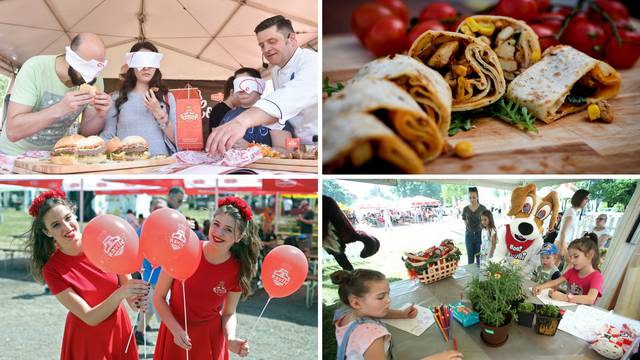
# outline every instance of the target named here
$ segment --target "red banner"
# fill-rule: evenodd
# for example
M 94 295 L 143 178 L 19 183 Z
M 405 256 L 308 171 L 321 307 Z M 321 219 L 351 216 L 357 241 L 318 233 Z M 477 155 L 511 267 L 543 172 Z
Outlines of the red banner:
M 294 193 L 318 193 L 318 181 L 315 179 L 262 179 L 262 190 L 267 192 Z

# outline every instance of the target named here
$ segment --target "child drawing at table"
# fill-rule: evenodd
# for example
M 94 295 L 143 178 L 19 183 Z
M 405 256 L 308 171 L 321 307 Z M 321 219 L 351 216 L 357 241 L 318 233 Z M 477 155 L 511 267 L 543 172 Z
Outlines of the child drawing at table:
M 339 285 L 339 299 L 348 307 L 337 311 L 334 317 L 338 347 L 337 360 L 358 360 L 387 359 L 391 358 L 391 335 L 379 318 L 415 318 L 417 314 L 417 309 L 411 306 L 405 310 L 398 310 L 390 309 L 390 296 L 389 284 L 384 274 L 374 270 L 362 269 L 351 271 L 340 270 L 331 274 L 331 279 L 334 284 Z M 448 351 L 421 359 L 428 360 L 462 359 L 463 355 L 455 351 Z
M 492 257 L 496 247 L 497 233 L 493 217 L 491 211 L 486 210 L 481 213 L 481 224 L 482 228 L 481 235 L 480 260 L 481 263 Z
M 593 233 L 589 233 L 582 237 L 571 242 L 568 247 L 570 263 L 572 267 L 556 280 L 549 281 L 532 289 L 533 294 L 538 295 L 542 289 L 554 288 L 562 283 L 566 282 L 568 291 L 566 294 L 553 290 L 549 290 L 549 296 L 554 299 L 571 302 L 579 304 L 594 304 L 598 297 L 602 296 L 602 291 L 603 277 L 598 268 L 599 260 L 599 252 L 597 236 Z
M 551 280 L 555 280 L 561 276 L 559 271 L 555 264 L 558 257 L 559 250 L 555 244 L 551 243 L 544 243 L 540 255 L 540 260 L 541 264 L 536 267 L 532 274 L 531 280 L 539 284 L 543 284 Z

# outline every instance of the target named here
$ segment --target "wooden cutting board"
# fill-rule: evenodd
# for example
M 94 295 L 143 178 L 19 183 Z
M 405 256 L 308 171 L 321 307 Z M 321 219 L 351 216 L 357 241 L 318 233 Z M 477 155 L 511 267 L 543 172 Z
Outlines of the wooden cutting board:
M 269 170 L 275 170 L 310 173 L 318 173 L 318 160 L 291 159 L 269 158 L 263 158 L 245 167 L 250 168 Z
M 172 164 L 176 162 L 175 157 L 166 157 L 162 158 L 156 158 L 144 160 L 126 161 L 108 161 L 96 164 L 86 164 L 64 165 L 54 164 L 47 159 L 19 159 L 15 161 L 13 172 L 20 174 L 32 174 L 36 173 L 49 174 L 64 174 L 81 173 L 104 172 L 119 172 L 134 173 L 138 172 L 143 173 L 148 171 L 150 167 L 158 167 Z
M 616 115 L 613 123 L 589 122 L 585 111 L 570 115 L 550 124 L 535 122 L 540 133 L 525 133 L 497 119 L 487 118 L 474 121 L 475 129 L 446 138 L 453 147 L 458 142 L 464 140 L 472 143 L 475 154 L 472 158 L 463 160 L 451 155 L 445 155 L 426 165 L 426 173 L 453 174 L 463 173 L 470 174 L 572 173 L 610 174 L 614 173 L 633 174 L 640 173 L 640 60 L 633 69 L 620 71 L 622 78 L 621 93 L 610 101 Z M 331 83 L 348 80 L 365 64 L 375 58 L 358 42 L 354 35 L 347 34 L 323 37 L 323 78 L 328 77 Z M 325 132 L 322 136 L 332 136 Z

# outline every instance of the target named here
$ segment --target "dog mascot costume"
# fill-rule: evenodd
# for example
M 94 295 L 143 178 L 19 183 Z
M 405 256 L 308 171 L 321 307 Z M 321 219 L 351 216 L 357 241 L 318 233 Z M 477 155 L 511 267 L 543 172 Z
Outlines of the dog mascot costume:
M 550 216 L 548 228 L 553 228 L 557 219 L 559 204 L 557 193 L 553 190 L 543 198 L 536 196 L 536 184 L 528 184 L 522 187 L 518 187 L 513 190 L 511 198 L 511 206 L 508 215 L 513 217 L 510 223 L 504 226 L 499 232 L 496 247 L 492 261 L 499 261 L 505 259 L 518 260 L 524 274 L 530 274 L 539 263 L 539 254 L 543 244 L 543 224 Z

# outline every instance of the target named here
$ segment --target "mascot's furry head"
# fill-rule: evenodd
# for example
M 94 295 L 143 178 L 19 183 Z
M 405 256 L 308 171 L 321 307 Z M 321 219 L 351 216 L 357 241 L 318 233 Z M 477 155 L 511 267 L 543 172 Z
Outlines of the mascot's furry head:
M 529 272 L 533 270 L 539 261 L 539 252 L 544 242 L 542 236 L 544 232 L 543 225 L 546 219 L 549 218 L 548 230 L 553 228 L 557 219 L 559 204 L 557 193 L 553 190 L 543 198 L 536 196 L 536 184 L 528 184 L 524 186 L 515 188 L 512 192 L 510 209 L 508 215 L 513 217 L 512 221 L 506 225 L 499 235 L 493 260 L 500 260 L 508 258 L 520 261 L 524 271 Z
M 511 200 L 511 207 L 507 215 L 515 217 L 510 224 L 510 229 L 514 238 L 519 241 L 526 241 L 535 239 L 544 235 L 543 224 L 546 219 L 551 216 L 548 227 L 549 231 L 556 223 L 559 207 L 559 202 L 557 193 L 553 190 L 543 198 L 536 197 L 536 184 L 528 184 L 522 187 L 515 188 L 512 193 Z

